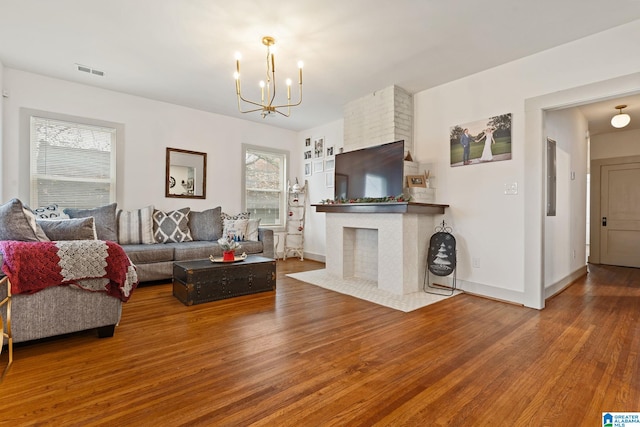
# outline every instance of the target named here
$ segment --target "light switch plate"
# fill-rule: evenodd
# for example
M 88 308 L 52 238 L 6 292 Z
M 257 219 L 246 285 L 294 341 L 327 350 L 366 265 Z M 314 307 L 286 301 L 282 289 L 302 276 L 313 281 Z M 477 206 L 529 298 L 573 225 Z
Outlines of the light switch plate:
M 509 183 L 504 185 L 504 194 L 507 195 L 517 195 L 518 193 L 518 186 L 517 182 L 512 182 L 514 183 Z

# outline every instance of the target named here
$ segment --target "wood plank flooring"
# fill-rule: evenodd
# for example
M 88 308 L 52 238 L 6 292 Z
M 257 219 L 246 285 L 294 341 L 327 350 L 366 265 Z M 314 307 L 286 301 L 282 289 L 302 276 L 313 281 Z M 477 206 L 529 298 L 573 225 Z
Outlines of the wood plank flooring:
M 277 291 L 188 307 L 172 297 L 170 284 L 140 287 L 124 307 L 122 320 L 113 338 L 99 339 L 90 331 L 16 347 L 14 364 L 0 387 L 0 425 L 109 426 L 249 426 L 600 426 L 602 411 L 640 411 L 640 269 L 590 266 L 590 274 L 547 302 L 547 308 L 540 311 L 463 294 L 410 313 L 396 311 L 284 277 L 286 273 L 322 268 L 320 263 L 292 259 L 278 262 Z

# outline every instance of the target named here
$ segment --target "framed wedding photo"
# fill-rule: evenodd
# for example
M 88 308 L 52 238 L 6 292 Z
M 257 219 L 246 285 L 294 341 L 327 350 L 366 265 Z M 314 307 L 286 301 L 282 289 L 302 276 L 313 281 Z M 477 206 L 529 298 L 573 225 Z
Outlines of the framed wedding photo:
M 450 164 L 453 167 L 482 164 L 511 160 L 512 156 L 511 138 L 512 116 L 511 112 L 453 126 L 449 130 Z

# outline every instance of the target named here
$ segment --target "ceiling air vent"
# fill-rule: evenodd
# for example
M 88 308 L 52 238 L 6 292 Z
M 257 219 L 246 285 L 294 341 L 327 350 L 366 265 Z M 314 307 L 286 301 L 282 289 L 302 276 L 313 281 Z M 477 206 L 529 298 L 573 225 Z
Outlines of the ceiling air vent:
M 78 64 L 76 64 L 77 66 L 78 71 L 87 73 L 99 76 L 104 76 L 104 72 L 84 65 Z

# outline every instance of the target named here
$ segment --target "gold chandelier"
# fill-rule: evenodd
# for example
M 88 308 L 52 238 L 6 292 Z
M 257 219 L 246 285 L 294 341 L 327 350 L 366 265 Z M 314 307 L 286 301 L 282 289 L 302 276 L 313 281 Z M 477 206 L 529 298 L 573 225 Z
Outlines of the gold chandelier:
M 287 91 L 287 104 L 274 104 L 276 93 L 275 68 L 275 59 L 272 47 L 275 43 L 275 38 L 268 36 L 262 37 L 262 43 L 267 47 L 266 66 L 266 80 L 260 81 L 261 95 L 261 100 L 259 103 L 247 99 L 243 97 L 241 92 L 240 69 L 240 54 L 236 52 L 236 72 L 233 74 L 236 81 L 236 91 L 238 103 L 238 108 L 241 113 L 248 113 L 260 111 L 263 118 L 275 113 L 288 117 L 290 116 L 290 108 L 300 105 L 302 101 L 302 75 L 303 61 L 298 61 L 299 75 L 299 100 L 295 103 L 291 103 L 291 79 L 286 79 Z M 256 107 L 245 111 L 242 110 L 242 101 Z M 286 109 L 286 113 L 280 110 L 281 109 Z

